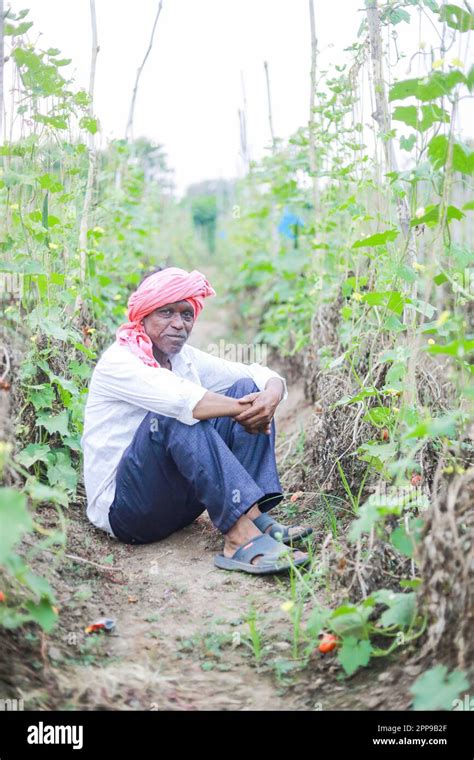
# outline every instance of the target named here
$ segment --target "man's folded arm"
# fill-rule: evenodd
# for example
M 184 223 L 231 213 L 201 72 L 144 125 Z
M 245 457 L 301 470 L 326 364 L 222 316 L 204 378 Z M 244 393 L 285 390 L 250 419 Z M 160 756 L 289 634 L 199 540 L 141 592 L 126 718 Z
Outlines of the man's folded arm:
M 180 377 L 163 368 L 150 367 L 139 360 L 137 363 L 115 364 L 102 368 L 97 366 L 94 379 L 94 390 L 107 398 L 116 399 L 128 402 L 144 409 L 175 418 L 184 423 L 191 425 L 200 421 L 193 416 L 193 410 L 206 393 L 207 389 L 189 380 Z
M 147 410 L 175 418 L 184 423 L 190 425 L 204 419 L 223 416 L 235 416 L 245 408 L 234 399 L 208 390 L 204 387 L 189 380 L 182 378 L 163 368 L 150 367 L 139 361 L 133 363 L 109 363 L 102 367 L 97 366 L 94 375 L 94 391 L 110 399 L 119 399 Z

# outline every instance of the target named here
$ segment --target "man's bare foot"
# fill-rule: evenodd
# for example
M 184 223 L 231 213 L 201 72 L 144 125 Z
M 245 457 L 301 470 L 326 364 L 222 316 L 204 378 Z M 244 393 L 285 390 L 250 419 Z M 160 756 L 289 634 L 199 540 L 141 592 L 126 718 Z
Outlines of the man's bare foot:
M 263 534 L 255 525 L 249 516 L 251 509 L 246 514 L 241 516 L 232 527 L 224 536 L 225 542 L 223 551 L 224 557 L 231 558 L 241 546 Z M 305 558 L 309 555 L 300 551 L 293 551 L 293 560 Z M 252 564 L 258 564 L 263 555 L 258 555 L 252 559 Z

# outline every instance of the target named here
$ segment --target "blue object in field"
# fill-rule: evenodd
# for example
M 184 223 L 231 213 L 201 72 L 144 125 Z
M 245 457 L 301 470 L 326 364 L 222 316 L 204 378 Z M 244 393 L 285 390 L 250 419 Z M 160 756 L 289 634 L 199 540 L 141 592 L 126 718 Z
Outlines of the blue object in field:
M 287 238 L 295 240 L 296 236 L 295 232 L 293 228 L 295 225 L 300 227 L 304 227 L 304 221 L 300 217 L 290 211 L 286 206 L 278 227 L 278 231 Z
M 218 232 L 218 236 L 223 239 L 225 239 L 227 236 L 227 234 L 225 230 L 221 230 Z

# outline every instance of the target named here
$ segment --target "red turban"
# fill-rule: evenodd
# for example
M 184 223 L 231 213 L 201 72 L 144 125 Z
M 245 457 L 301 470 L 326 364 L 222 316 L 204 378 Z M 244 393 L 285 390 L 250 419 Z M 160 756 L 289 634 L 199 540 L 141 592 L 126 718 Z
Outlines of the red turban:
M 177 267 L 168 267 L 147 277 L 128 299 L 128 322 L 121 325 L 116 332 L 116 337 L 119 344 L 125 345 L 147 365 L 155 367 L 160 367 L 153 354 L 153 343 L 145 331 L 141 320 L 157 308 L 165 305 L 183 300 L 188 301 L 193 305 L 195 320 L 203 308 L 204 297 L 216 295 L 215 291 L 202 273 L 196 270 L 189 272 Z

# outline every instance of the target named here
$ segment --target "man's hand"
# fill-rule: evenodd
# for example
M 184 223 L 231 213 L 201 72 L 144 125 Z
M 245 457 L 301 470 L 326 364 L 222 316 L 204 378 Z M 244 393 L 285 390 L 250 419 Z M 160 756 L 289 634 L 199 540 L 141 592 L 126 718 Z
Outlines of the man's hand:
M 252 406 L 236 415 L 234 419 L 241 424 L 251 434 L 264 433 L 268 435 L 271 433 L 271 423 L 276 409 L 281 399 L 281 394 L 279 390 L 274 388 L 267 388 L 263 391 L 255 392 L 246 395 L 238 400 L 239 403 L 246 404 L 250 401 Z

